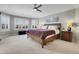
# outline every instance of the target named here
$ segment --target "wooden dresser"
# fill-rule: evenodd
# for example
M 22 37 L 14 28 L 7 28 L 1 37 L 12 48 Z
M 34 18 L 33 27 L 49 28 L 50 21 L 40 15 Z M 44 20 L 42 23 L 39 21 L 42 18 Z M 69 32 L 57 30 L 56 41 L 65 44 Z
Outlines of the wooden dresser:
M 61 40 L 63 40 L 67 41 L 72 42 L 72 32 L 65 31 L 61 31 Z

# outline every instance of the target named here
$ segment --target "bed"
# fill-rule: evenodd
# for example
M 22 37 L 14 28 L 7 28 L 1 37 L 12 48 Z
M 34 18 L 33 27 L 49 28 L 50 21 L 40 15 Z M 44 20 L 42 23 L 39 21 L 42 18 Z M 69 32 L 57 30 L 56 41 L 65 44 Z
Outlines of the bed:
M 54 29 L 50 30 L 52 29 L 29 29 L 27 35 L 30 36 L 30 37 L 38 42 L 42 45 L 42 47 L 43 49 L 46 44 L 47 43 L 54 40 L 54 38 L 55 40 L 58 35 L 56 35 L 56 31 Z M 47 24 L 44 25 L 48 27 L 49 24 L 45 25 Z M 51 37 L 50 39 L 48 38 Z M 44 28 L 44 27 L 43 26 L 43 28 Z

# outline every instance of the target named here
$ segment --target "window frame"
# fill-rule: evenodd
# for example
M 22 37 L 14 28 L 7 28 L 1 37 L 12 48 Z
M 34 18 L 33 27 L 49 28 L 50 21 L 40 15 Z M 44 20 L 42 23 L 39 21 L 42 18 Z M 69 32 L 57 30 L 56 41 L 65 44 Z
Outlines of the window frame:
M 14 20 L 14 30 L 25 30 L 29 28 L 29 19 L 17 17 L 15 17 Z M 17 20 L 21 20 L 23 23 L 21 24 L 17 24 L 16 22 Z M 16 28 L 16 25 L 18 25 L 22 28 Z M 26 20 L 28 24 L 26 24 L 24 23 Z M 26 28 L 26 25 L 28 25 L 28 28 Z M 22 27 L 25 26 L 25 28 Z M 23 21 L 23 20 L 24 20 L 25 21 Z
M 8 31 L 10 31 L 10 16 L 6 14 L 3 14 L 3 12 L 0 16 L 0 22 L 1 28 L 1 32 Z M 3 28 L 4 26 L 4 29 L 2 29 L 2 28 L 2 24 L 4 24 Z M 4 17 L 5 17 L 7 18 L 3 18 Z M 7 27 L 8 24 L 8 29 Z M 4 21 L 2 20 L 4 19 Z M 5 21 L 5 19 L 6 19 L 6 20 Z M 5 23 L 2 23 L 3 22 Z

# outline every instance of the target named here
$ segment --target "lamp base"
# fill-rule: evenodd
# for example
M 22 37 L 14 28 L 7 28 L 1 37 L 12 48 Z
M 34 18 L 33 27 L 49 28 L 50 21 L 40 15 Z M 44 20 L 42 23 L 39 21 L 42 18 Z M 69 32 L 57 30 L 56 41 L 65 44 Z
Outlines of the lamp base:
M 67 31 L 68 29 L 69 33 L 71 31 L 71 27 L 68 27 Z

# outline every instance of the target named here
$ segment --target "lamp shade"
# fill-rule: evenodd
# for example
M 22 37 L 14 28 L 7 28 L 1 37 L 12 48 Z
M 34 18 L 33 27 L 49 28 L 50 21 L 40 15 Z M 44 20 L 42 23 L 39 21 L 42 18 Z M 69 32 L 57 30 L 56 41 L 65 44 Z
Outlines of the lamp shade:
M 73 21 L 72 20 L 68 20 L 67 23 L 67 27 L 72 27 L 73 23 Z

